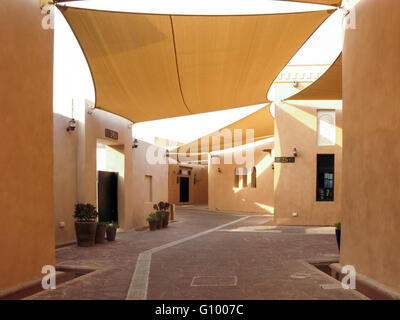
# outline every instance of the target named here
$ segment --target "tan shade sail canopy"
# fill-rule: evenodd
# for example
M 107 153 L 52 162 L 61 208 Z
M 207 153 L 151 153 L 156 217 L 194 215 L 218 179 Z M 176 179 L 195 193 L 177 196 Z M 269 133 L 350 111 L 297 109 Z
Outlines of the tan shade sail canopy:
M 255 112 L 213 133 L 186 144 L 174 150 L 170 151 L 170 157 L 176 160 L 177 154 L 180 161 L 185 155 L 188 156 L 191 154 L 190 159 L 193 160 L 208 159 L 203 155 L 213 151 L 223 150 L 240 145 L 244 145 L 250 142 L 256 141 L 274 136 L 274 119 L 269 112 L 270 104 L 267 104 L 266 106 Z M 251 141 L 247 140 L 250 136 L 246 136 L 246 130 L 253 130 L 253 134 L 254 140 Z M 236 131 L 237 137 L 235 141 L 235 130 L 239 130 L 238 129 L 242 131 Z
M 342 53 L 339 56 L 329 69 L 319 78 L 313 83 L 301 91 L 285 100 L 342 100 Z
M 122 116 L 136 122 L 159 119 L 258 104 L 266 102 L 266 95 L 272 82 L 291 58 L 317 28 L 333 11 L 323 11 L 282 14 L 231 16 L 197 16 L 142 14 L 121 12 L 112 12 L 59 6 L 80 44 L 88 62 L 94 82 L 96 97 L 96 107 Z

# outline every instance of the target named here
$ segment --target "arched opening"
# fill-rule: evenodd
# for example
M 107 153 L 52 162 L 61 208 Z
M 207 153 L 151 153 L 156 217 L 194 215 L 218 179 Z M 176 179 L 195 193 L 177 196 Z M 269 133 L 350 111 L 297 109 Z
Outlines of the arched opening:
M 238 168 L 235 168 L 234 173 L 234 186 L 235 188 L 239 188 L 239 179 L 240 177 Z
M 246 167 L 244 167 L 243 170 L 242 174 L 243 184 L 243 188 L 247 188 L 248 186 L 248 172 Z
M 256 167 L 254 167 L 252 168 L 251 179 L 251 188 L 256 188 L 256 182 L 257 176 L 256 171 Z

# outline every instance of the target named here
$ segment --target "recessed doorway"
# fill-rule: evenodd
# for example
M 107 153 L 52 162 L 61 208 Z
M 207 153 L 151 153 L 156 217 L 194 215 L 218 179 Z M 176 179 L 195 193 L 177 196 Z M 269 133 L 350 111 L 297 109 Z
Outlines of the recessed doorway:
M 124 210 L 124 171 L 125 165 L 124 146 L 122 145 L 111 144 L 107 141 L 98 139 L 97 144 L 97 186 L 97 206 L 100 222 L 119 222 L 119 214 L 123 214 Z
M 185 202 L 189 202 L 189 178 L 187 177 L 180 177 L 180 202 L 184 203 Z
M 99 222 L 107 222 L 111 221 L 118 222 L 118 172 L 98 171 L 98 204 Z

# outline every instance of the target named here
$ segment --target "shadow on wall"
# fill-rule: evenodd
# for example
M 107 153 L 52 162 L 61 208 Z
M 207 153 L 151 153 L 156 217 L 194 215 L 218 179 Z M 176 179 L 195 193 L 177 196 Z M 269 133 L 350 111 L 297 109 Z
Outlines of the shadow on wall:
M 274 158 L 270 155 L 266 155 L 262 160 L 257 163 L 253 169 L 255 168 L 256 172 L 256 178 L 259 178 L 268 168 L 272 169 L 271 167 L 274 161 Z M 243 179 L 240 179 L 238 187 L 233 187 L 233 191 L 236 193 L 241 192 L 239 191 L 244 190 L 244 188 L 247 188 L 249 183 L 247 183 L 246 187 L 244 187 L 243 183 Z M 249 170 L 247 174 L 247 181 L 252 181 L 253 177 L 251 177 L 251 176 L 253 172 Z
M 244 163 L 240 164 L 242 158 L 244 149 L 232 151 L 224 152 L 219 155 L 219 163 L 210 163 L 209 174 L 210 198 L 209 207 L 221 210 L 249 212 L 265 214 L 274 214 L 273 177 L 273 169 L 272 171 L 273 158 L 272 149 L 274 143 L 269 141 L 262 144 L 254 146 L 254 166 L 246 163 L 252 167 L 247 168 Z M 248 156 L 247 152 L 252 152 L 251 148 L 246 150 L 246 157 Z M 266 150 L 272 150 L 266 154 Z
M 316 110 L 337 110 L 342 111 L 342 109 L 331 107 L 337 104 L 336 100 L 333 104 L 328 102 L 328 103 L 324 101 L 324 105 L 318 104 L 318 102 L 312 101 L 303 101 L 303 103 L 300 102 L 296 104 L 287 102 L 281 103 L 282 109 L 284 112 L 310 129 L 317 132 L 317 125 Z M 336 145 L 342 148 L 342 128 L 336 122 Z

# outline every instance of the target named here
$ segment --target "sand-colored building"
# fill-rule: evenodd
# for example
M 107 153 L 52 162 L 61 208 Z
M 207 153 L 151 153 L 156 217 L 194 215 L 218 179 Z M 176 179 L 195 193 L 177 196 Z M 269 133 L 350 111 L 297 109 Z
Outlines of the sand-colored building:
M 168 164 L 168 202 L 178 205 L 208 204 L 208 167 L 204 165 L 178 163 Z
M 275 154 L 276 160 L 274 164 L 274 222 L 283 225 L 333 225 L 341 220 L 342 170 L 342 101 L 288 101 L 276 105 L 275 115 Z M 279 157 L 294 157 L 294 163 L 279 163 Z
M 150 156 L 165 158 L 165 149 L 145 142 L 137 140 L 132 137 L 132 123 L 123 118 L 101 110 L 93 110 L 87 100 L 76 100 L 74 104 L 74 117 L 76 117 L 76 129 L 72 131 L 66 130 L 71 119 L 59 114 L 54 114 L 54 182 L 55 224 L 56 244 L 63 244 L 75 241 L 74 220 L 72 216 L 75 202 L 93 203 L 99 210 L 100 220 L 109 221 L 117 221 L 123 230 L 128 230 L 146 225 L 146 218 L 153 210 L 153 203 L 168 200 L 168 165 L 160 161 L 154 163 Z
M 255 212 L 270 214 L 274 213 L 273 156 L 273 148 L 274 142 L 272 141 L 250 148 L 235 150 L 229 149 L 219 153 L 212 153 L 209 158 L 209 165 L 208 178 L 209 182 L 208 195 L 208 207 L 211 209 L 232 211 Z M 242 157 L 246 151 L 250 155 L 254 153 L 254 162 L 249 163 L 243 162 Z
M 275 104 L 275 136 L 263 142 L 250 144 L 247 148 L 229 149 L 219 154 L 211 154 L 209 162 L 209 207 L 213 209 L 274 214 L 274 223 L 281 225 L 332 225 L 340 221 L 341 213 L 342 121 L 342 102 L 334 100 L 328 101 L 291 101 Z M 238 164 L 235 160 L 235 156 L 246 152 L 254 155 L 254 164 L 250 166 L 246 164 Z M 229 155 L 229 161 L 224 160 Z
M 3 229 L 0 233 L 0 251 L 2 255 L 0 266 L 0 290 L 40 278 L 43 265 L 54 265 L 55 259 L 53 184 L 53 131 L 52 108 L 53 30 L 44 30 L 41 25 L 43 16 L 39 7 L 39 1 L 29 0 L 6 0 L 1 3 L 0 15 L 3 50 L 0 51 L 0 89 L 1 103 L 0 107 L 3 123 L 0 130 L 4 139 L 1 140 L 0 165 L 2 172 L 2 179 L 0 179 L 0 204 Z
M 340 218 L 343 228 L 340 264 L 351 265 L 379 290 L 400 291 L 399 214 L 398 192 L 400 152 L 397 147 L 398 141 L 400 93 L 398 89 L 400 62 L 400 44 L 398 39 L 400 2 L 393 0 L 361 0 L 356 7 L 356 25 L 346 30 L 343 53 L 343 116 L 340 104 L 316 104 L 288 102 L 277 105 L 275 139 L 273 157 L 288 157 L 296 155 L 294 162 L 274 162 L 272 179 L 272 163 L 265 171 L 265 186 L 274 192 L 273 205 L 269 193 L 264 204 L 272 206 L 278 223 L 289 224 L 331 224 Z M 3 258 L 0 267 L 0 290 L 41 278 L 42 266 L 55 264 L 55 244 L 72 240 L 70 221 L 74 200 L 97 203 L 96 178 L 98 153 L 106 153 L 104 168 L 125 177 L 117 182 L 122 192 L 118 199 L 118 220 L 122 227 L 128 229 L 142 222 L 151 203 L 168 196 L 168 165 L 151 168 L 144 164 L 144 143 L 139 141 L 137 148 L 133 149 L 127 121 L 107 116 L 98 110 L 91 114 L 84 108 L 84 126 L 78 122 L 75 131 L 66 131 L 69 118 L 55 115 L 53 120 L 52 101 L 53 31 L 42 29 L 42 16 L 37 0 L 3 0 L 0 12 L 4 50 L 0 51 L 2 112 L 3 116 L 0 164 L 2 175 L 0 182 L 0 203 L 4 228 L 0 234 L 0 250 Z M 335 144 L 326 146 L 318 145 L 319 112 L 335 111 Z M 231 182 L 229 197 L 233 199 L 236 183 L 236 167 L 218 167 L 210 164 L 209 191 L 221 178 Z M 246 172 L 248 188 L 256 180 L 256 188 L 235 193 L 246 199 L 251 197 L 250 192 L 258 193 L 257 186 L 264 183 L 261 176 L 255 180 Z M 324 175 L 322 193 L 316 181 L 319 171 Z M 209 204 L 222 209 L 217 199 L 208 196 Z M 111 135 L 118 131 L 118 139 L 107 137 L 104 129 L 110 129 Z M 146 186 L 155 185 L 165 191 L 151 192 Z M 141 185 L 140 191 L 135 190 L 135 178 Z M 262 151 L 256 157 L 270 157 Z M 318 155 L 332 156 L 318 161 Z M 239 183 L 245 181 L 242 173 Z M 157 178 L 164 176 L 164 183 Z
M 340 261 L 342 265 L 354 265 L 358 272 L 377 282 L 378 288 L 382 284 L 400 292 L 400 256 L 399 252 L 400 240 L 399 231 L 400 221 L 398 196 L 400 152 L 399 146 L 400 92 L 397 87 L 400 82 L 400 43 L 398 34 L 400 29 L 400 1 L 387 1 L 363 0 L 353 9 L 356 16 L 356 25 L 346 30 L 343 53 L 343 107 L 344 111 L 343 132 L 343 195 L 342 206 L 343 244 Z

